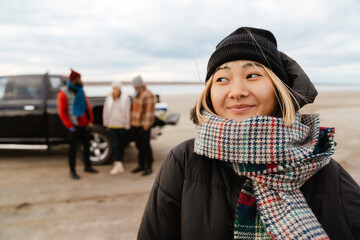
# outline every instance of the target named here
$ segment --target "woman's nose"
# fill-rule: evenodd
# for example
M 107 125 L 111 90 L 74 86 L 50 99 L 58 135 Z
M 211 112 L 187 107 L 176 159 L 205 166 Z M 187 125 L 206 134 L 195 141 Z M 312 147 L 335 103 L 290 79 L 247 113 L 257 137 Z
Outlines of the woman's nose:
M 241 97 L 245 97 L 249 95 L 249 93 L 246 87 L 246 82 L 241 79 L 237 79 L 235 80 L 234 80 L 230 87 L 229 97 L 236 100 L 240 99 Z

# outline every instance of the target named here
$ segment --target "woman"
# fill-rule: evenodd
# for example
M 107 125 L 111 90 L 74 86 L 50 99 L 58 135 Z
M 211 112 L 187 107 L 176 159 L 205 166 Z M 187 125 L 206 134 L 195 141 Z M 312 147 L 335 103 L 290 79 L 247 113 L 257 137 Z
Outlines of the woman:
M 130 106 L 131 106 L 129 97 L 122 95 L 121 88 L 122 85 L 121 82 L 112 82 L 112 94 L 106 97 L 103 109 L 103 125 L 108 128 L 113 143 L 115 156 L 114 165 L 109 174 L 115 175 L 124 172 L 123 160 L 125 143 L 126 135 L 126 130 L 130 129 Z
M 139 239 L 360 239 L 360 188 L 346 171 L 330 157 L 335 151 L 334 128 L 319 128 L 319 115 L 300 115 L 297 111 L 307 103 L 312 103 L 318 93 L 299 65 L 293 60 L 277 50 L 276 40 L 272 33 L 266 30 L 242 27 L 238 29 L 219 43 L 209 60 L 205 88 L 192 112 L 191 117 L 197 128 L 196 137 L 173 148 L 164 162 L 158 174 L 145 210 L 138 235 Z

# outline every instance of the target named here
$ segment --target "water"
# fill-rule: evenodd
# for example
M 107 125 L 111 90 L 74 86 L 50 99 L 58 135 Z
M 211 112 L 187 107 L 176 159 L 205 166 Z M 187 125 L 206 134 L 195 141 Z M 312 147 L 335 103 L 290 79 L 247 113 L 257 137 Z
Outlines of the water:
M 147 85 L 147 88 L 155 94 L 164 95 L 173 95 L 200 94 L 201 92 L 204 88 L 204 84 L 167 84 L 161 85 L 158 84 L 154 85 Z M 88 96 L 105 96 L 109 94 L 112 90 L 110 85 L 108 86 L 86 86 L 84 87 L 85 91 Z M 130 95 L 134 95 L 134 90 L 132 86 L 130 85 L 124 85 L 123 84 L 122 89 L 123 94 Z
M 323 91 L 360 91 L 360 85 L 358 84 L 315 84 L 316 89 L 320 92 Z

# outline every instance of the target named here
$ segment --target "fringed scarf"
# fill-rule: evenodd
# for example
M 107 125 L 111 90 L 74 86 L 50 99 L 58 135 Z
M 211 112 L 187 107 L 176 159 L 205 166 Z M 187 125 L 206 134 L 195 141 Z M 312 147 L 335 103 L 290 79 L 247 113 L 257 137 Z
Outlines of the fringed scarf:
M 74 116 L 78 117 L 83 115 L 86 110 L 87 110 L 87 106 L 85 94 L 82 86 L 77 86 L 68 81 L 68 86 L 75 91 L 75 99 L 73 105 L 73 112 Z
M 266 116 L 256 116 L 240 122 L 213 115 L 207 112 L 202 113 L 210 120 L 205 123 L 197 126 L 197 132 L 195 140 L 195 152 L 206 157 L 231 163 L 237 174 L 248 178 L 239 195 L 234 226 L 234 239 L 329 239 L 327 235 L 311 210 L 299 188 L 312 176 L 329 162 L 331 155 L 335 152 L 334 133 L 334 128 L 320 128 L 319 115 L 304 115 L 296 114 L 295 124 L 287 126 L 281 118 Z

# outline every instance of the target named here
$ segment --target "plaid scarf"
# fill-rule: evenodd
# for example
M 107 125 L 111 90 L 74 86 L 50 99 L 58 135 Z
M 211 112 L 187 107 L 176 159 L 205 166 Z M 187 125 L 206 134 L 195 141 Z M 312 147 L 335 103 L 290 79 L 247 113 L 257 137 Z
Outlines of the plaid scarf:
M 335 150 L 334 133 L 334 128 L 320 128 L 319 115 L 304 115 L 296 114 L 295 124 L 286 126 L 282 119 L 269 116 L 256 116 L 240 122 L 216 116 L 204 111 L 203 115 L 209 119 L 206 123 L 197 126 L 197 132 L 195 140 L 195 152 L 206 157 L 231 163 L 237 174 L 248 178 L 239 195 L 234 224 L 234 239 L 329 239 L 327 235 L 311 210 L 299 188 L 320 169 L 328 163 Z

